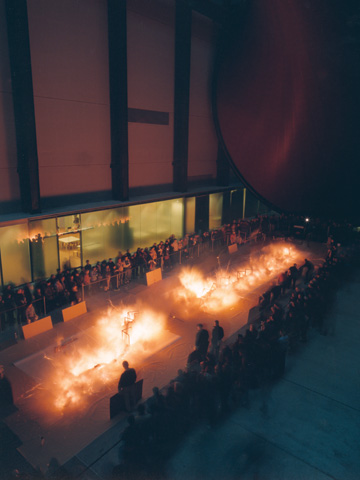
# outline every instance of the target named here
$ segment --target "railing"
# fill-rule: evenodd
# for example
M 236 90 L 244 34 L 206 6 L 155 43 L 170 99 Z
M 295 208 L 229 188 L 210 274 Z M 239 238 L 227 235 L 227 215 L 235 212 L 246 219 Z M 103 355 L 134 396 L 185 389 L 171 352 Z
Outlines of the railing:
M 47 306 L 45 297 L 40 297 L 42 298 L 32 300 L 31 304 L 33 305 L 34 309 L 35 316 L 32 320 L 28 314 L 27 316 L 27 309 L 30 304 L 26 304 L 18 306 L 15 306 L 9 309 L 4 309 L 0 311 L 0 331 L 2 332 L 7 330 L 14 333 L 16 339 L 21 336 L 21 328 L 22 326 L 42 318 L 47 315 Z
M 135 266 L 130 267 L 122 271 L 112 275 L 100 275 L 101 278 L 98 277 L 96 281 L 90 281 L 90 283 L 82 285 L 82 298 L 86 300 L 89 297 L 102 291 L 109 291 L 118 290 L 135 280 L 140 280 L 144 278 L 147 272 L 151 271 L 148 264 L 142 263 Z M 160 268 L 164 271 L 170 271 L 177 265 L 186 264 L 189 259 L 199 257 L 205 252 L 211 249 L 210 245 L 208 242 L 204 243 L 198 243 L 186 249 L 180 249 L 176 252 L 172 252 L 169 256 L 160 256 L 156 258 L 153 269 Z
M 56 294 L 51 298 L 42 297 L 32 301 L 36 314 L 36 319 L 27 319 L 26 312 L 28 305 L 15 306 L 10 309 L 0 311 L 0 328 L 1 332 L 6 331 L 12 332 L 16 337 L 20 337 L 22 333 L 21 327 L 32 321 L 35 321 L 48 315 L 56 309 L 63 308 L 100 293 L 110 291 L 119 290 L 134 280 L 138 281 L 145 277 L 146 273 L 152 270 L 147 263 L 141 263 L 116 274 L 100 276 L 96 280 L 86 284 L 78 285 L 78 291 L 74 297 L 72 302 L 69 301 L 69 292 Z M 225 235 L 221 229 L 215 232 L 210 232 L 208 237 L 203 241 L 202 237 L 197 237 L 194 243 L 185 246 L 174 252 L 169 255 L 163 255 L 156 258 L 154 268 L 161 268 L 163 272 L 171 271 L 176 265 L 181 265 L 185 264 L 190 260 L 201 257 L 203 254 L 217 250 L 230 245 L 230 235 L 228 231 Z M 241 232 L 237 238 L 240 244 L 245 244 L 253 240 L 257 241 L 257 236 L 251 235 Z

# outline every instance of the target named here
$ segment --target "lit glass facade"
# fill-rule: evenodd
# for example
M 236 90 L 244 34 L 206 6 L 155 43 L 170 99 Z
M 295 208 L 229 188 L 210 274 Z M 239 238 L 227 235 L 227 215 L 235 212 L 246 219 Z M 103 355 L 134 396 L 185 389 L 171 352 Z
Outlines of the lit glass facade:
M 45 278 L 56 272 L 59 263 L 58 252 L 58 243 L 56 218 L 49 218 L 51 219 L 46 219 L 31 221 L 29 223 L 29 230 L 31 254 L 32 274 L 34 280 Z
M 195 232 L 195 197 L 194 197 L 185 198 L 186 221 L 185 224 L 185 233 L 187 234 L 191 234 Z
M 209 194 L 209 229 L 212 230 L 219 228 L 222 224 L 223 197 L 223 192 L 219 193 Z
M 31 281 L 31 268 L 29 242 L 28 223 L 24 223 L 0 228 L 1 267 L 2 281 L 3 285 L 11 283 L 17 285 L 26 283 Z
M 88 260 L 92 263 L 116 257 L 119 251 L 124 252 L 129 249 L 131 253 L 139 247 L 147 247 L 166 239 L 173 234 L 178 238 L 195 232 L 195 197 L 186 197 L 149 203 L 74 214 L 43 219 L 29 219 L 23 223 L 0 227 L 0 241 L 1 279 L 2 287 L 10 283 L 18 285 L 48 277 L 58 269 L 75 268 L 81 266 Z M 223 192 L 209 194 L 209 228 L 214 229 L 222 226 Z M 241 218 L 243 189 L 232 190 L 230 206 L 232 219 Z M 252 196 L 248 194 L 246 204 L 246 216 L 253 216 L 265 208 Z

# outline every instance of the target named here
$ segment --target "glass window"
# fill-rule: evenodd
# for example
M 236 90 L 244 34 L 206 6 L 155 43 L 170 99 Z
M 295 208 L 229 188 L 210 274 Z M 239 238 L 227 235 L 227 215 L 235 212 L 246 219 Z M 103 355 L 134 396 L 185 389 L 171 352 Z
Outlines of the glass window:
M 141 205 L 141 219 L 140 223 L 141 227 L 141 243 L 143 247 L 147 247 L 152 245 L 157 242 L 157 203 L 150 203 L 148 204 Z
M 61 270 L 76 268 L 81 265 L 80 240 L 80 232 L 76 233 L 70 232 L 72 233 L 60 235 L 58 238 L 59 250 L 59 256 L 60 266 Z
M 97 212 L 83 213 L 81 214 L 82 236 L 82 245 L 83 261 L 85 264 L 87 259 L 92 264 L 103 260 L 105 244 L 106 246 L 107 237 L 103 223 L 105 222 L 104 213 L 106 218 L 107 211 L 103 212 L 95 211 Z
M 57 268 L 59 268 L 58 261 L 58 252 L 56 218 L 50 219 L 30 221 L 29 224 L 30 242 L 32 263 L 33 275 L 34 280 L 45 278 L 56 272 Z
M 123 232 L 124 250 L 128 249 L 132 252 L 138 249 L 137 248 L 142 246 L 141 239 L 141 228 L 140 219 L 141 205 L 133 205 L 135 206 L 124 207 L 124 216 L 125 220 L 123 228 Z
M 141 210 L 140 205 L 124 207 L 100 211 L 81 214 L 83 261 L 89 260 L 91 264 L 95 263 L 104 259 L 115 258 L 120 251 L 124 254 L 128 248 L 132 252 L 136 250 L 141 244 L 140 214 Z
M 120 207 L 116 209 L 112 209 L 81 214 L 82 236 L 82 241 L 83 261 L 89 260 L 91 264 L 95 263 L 104 259 L 113 258 L 117 256 L 119 251 L 125 249 L 124 238 L 125 223 L 128 221 L 125 208 Z
M 20 284 L 48 277 L 59 269 L 77 268 L 88 259 L 92 263 L 117 256 L 120 250 L 123 254 L 128 248 L 132 253 L 139 247 L 150 247 L 153 243 L 163 241 L 173 234 L 180 239 L 184 234 L 184 216 L 185 204 L 187 209 L 187 232 L 194 233 L 195 213 L 195 197 L 188 199 L 174 199 L 140 205 L 129 206 L 55 218 L 29 220 L 29 224 L 23 224 L 0 228 L 1 256 L 3 277 L 5 284 L 9 282 Z M 32 265 L 30 265 L 30 248 L 31 252 Z
M 153 204 L 156 208 L 156 243 L 164 241 L 172 235 L 176 235 L 174 236 L 180 239 L 183 235 L 183 199 L 175 199 L 155 203 Z M 143 246 L 150 246 L 151 244 L 147 245 L 143 243 Z M 143 225 L 141 225 L 142 232 L 143 234 Z
M 172 201 L 170 200 L 168 201 L 164 201 L 155 203 L 156 207 L 156 242 L 164 241 L 172 235 L 171 228 L 171 223 Z
M 186 232 L 184 233 L 189 234 L 194 233 L 195 229 L 195 197 L 188 197 L 190 198 L 185 198 L 185 209 L 186 221 L 185 228 Z
M 60 234 L 75 232 L 78 232 L 80 228 L 80 215 L 78 214 L 76 215 L 70 215 L 61 217 L 57 217 L 57 233 Z
M 60 269 L 62 270 L 70 268 L 75 268 L 81 266 L 81 251 L 80 238 L 81 220 L 80 215 L 68 215 L 70 216 L 57 217 L 58 247 L 59 245 L 59 257 Z
M 170 214 L 171 222 L 171 234 L 174 234 L 176 238 L 182 238 L 184 235 L 184 199 L 175 199 L 171 201 L 171 216 Z
M 215 193 L 209 195 L 210 199 L 209 206 L 209 229 L 212 230 L 221 227 L 222 223 L 222 219 L 223 197 L 223 193 Z
M 29 235 L 28 226 L 27 223 L 0 228 L 0 248 L 2 272 L 4 285 L 11 283 L 18 285 L 26 283 L 31 281 L 30 253 L 29 248 Z

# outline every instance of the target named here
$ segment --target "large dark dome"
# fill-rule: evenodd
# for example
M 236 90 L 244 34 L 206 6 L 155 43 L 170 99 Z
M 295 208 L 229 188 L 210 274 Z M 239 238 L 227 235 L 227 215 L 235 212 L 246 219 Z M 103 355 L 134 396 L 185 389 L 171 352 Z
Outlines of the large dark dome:
M 282 210 L 308 214 L 346 217 L 357 213 L 359 203 L 357 185 L 359 180 L 360 124 L 359 120 L 360 50 L 360 19 L 352 2 L 328 0 L 309 1 L 291 0 L 253 1 L 248 4 L 247 10 L 239 11 L 225 27 L 215 73 L 214 104 L 215 120 L 220 139 L 235 170 L 248 187 L 270 204 Z

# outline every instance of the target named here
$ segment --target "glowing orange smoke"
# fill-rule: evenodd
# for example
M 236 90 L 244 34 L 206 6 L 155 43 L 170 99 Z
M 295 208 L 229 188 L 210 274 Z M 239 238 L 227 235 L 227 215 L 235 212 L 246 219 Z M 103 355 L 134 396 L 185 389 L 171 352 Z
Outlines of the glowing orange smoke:
M 95 326 L 88 329 L 81 337 L 62 342 L 54 350 L 54 355 L 45 357 L 51 362 L 55 372 L 46 383 L 52 383 L 46 386 L 55 394 L 55 407 L 61 410 L 66 406 L 78 406 L 85 403 L 89 395 L 101 390 L 104 386 L 118 379 L 123 370 L 121 364 L 125 357 L 132 363 L 132 358 L 136 363 L 143 357 L 154 351 L 154 346 L 164 332 L 165 326 L 165 316 L 146 308 L 139 313 L 128 311 L 132 308 L 125 308 L 121 311 L 112 310 L 105 316 L 98 320 Z M 125 327 L 129 321 L 128 329 Z
M 258 252 L 252 255 L 248 262 L 235 269 L 218 269 L 214 276 L 205 278 L 203 274 L 199 270 L 193 269 L 185 269 L 180 275 L 180 281 L 182 285 L 176 292 L 179 299 L 191 302 L 199 298 L 203 310 L 208 311 L 219 311 L 224 308 L 232 306 L 238 302 L 241 295 L 271 280 L 276 276 L 287 269 L 295 262 L 300 262 L 302 258 L 302 254 L 294 247 L 284 243 L 279 244 L 274 244 L 264 247 Z

